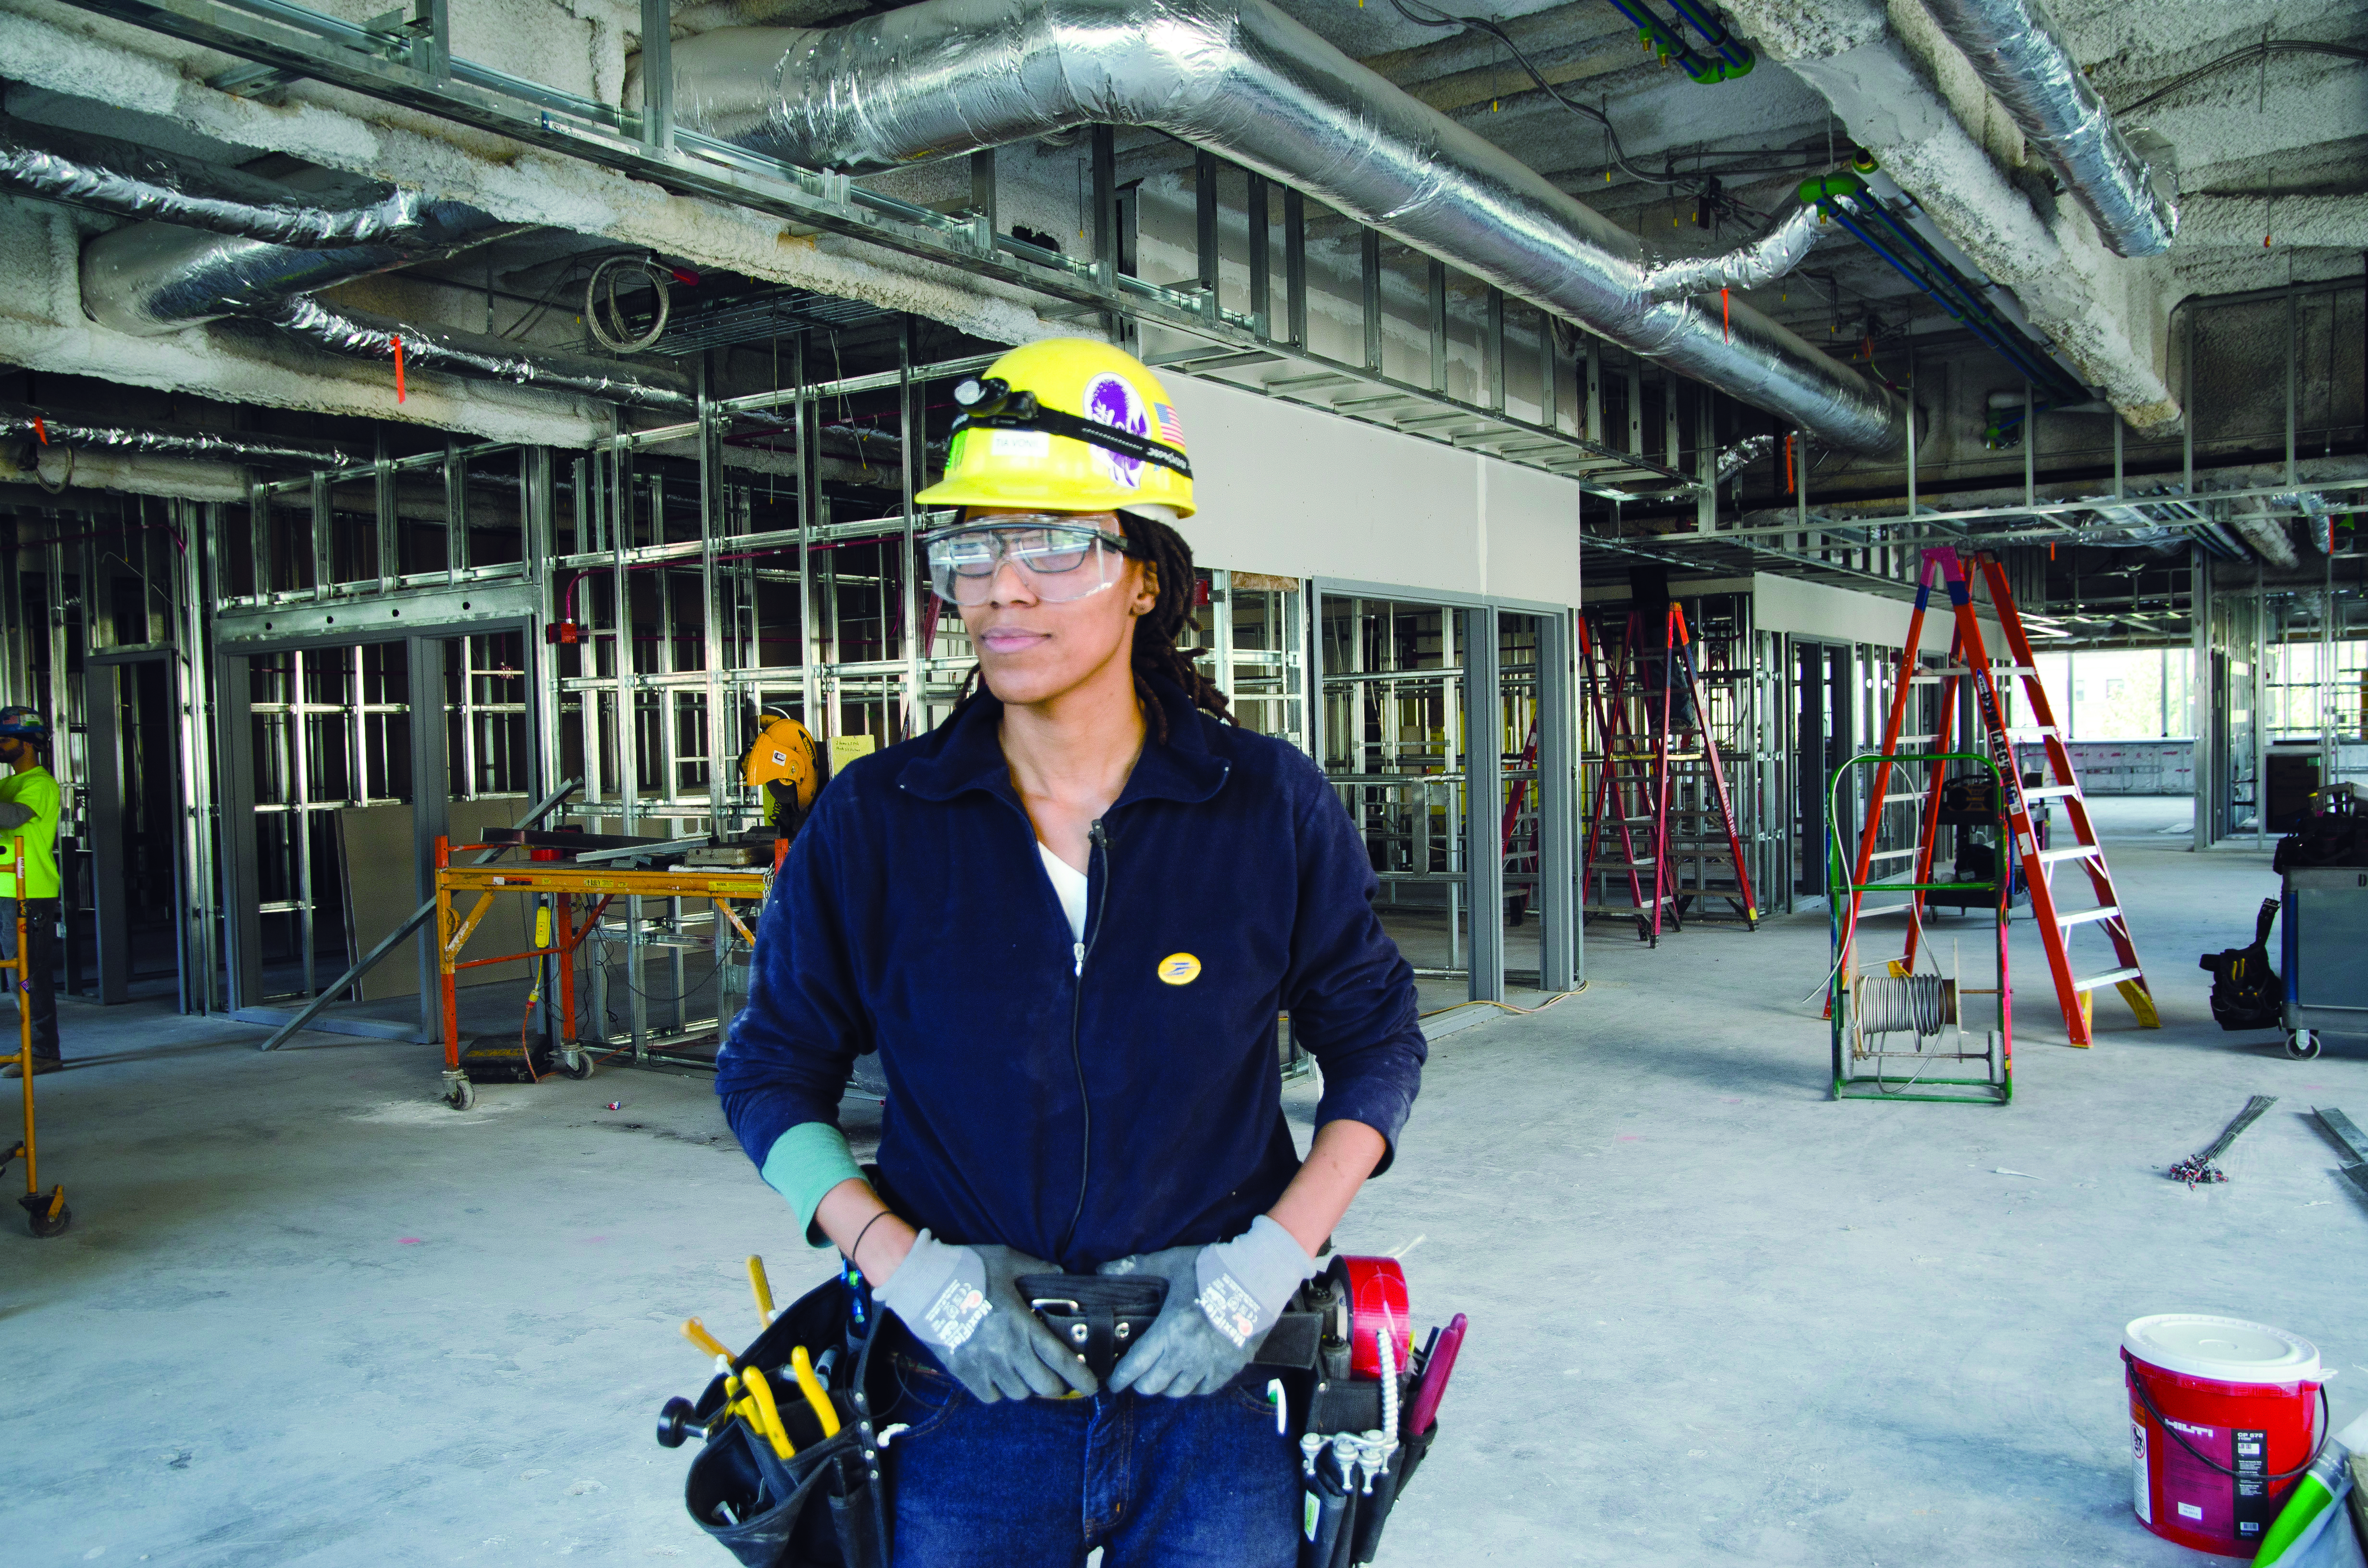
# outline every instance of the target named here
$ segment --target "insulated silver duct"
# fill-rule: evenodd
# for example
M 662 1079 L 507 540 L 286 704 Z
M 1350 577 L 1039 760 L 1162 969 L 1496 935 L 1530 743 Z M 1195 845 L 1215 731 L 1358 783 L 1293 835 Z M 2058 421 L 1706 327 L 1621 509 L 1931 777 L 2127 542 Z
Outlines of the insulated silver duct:
M 400 244 L 380 242 L 314 248 L 201 231 L 165 222 L 142 222 L 100 235 L 85 246 L 80 263 L 82 298 L 86 312 L 103 325 L 134 335 L 160 335 L 227 316 L 269 316 L 290 298 L 451 254 L 513 231 L 487 214 L 458 203 L 433 203 L 433 237 Z
M 1807 255 L 1816 243 L 1823 215 L 1816 208 L 1805 205 L 1796 209 L 1765 236 L 1723 255 L 1675 259 L 1650 267 L 1645 275 L 1646 293 L 1656 301 L 1684 300 L 1725 290 L 1746 290 L 1762 287 L 1789 274 Z
M 1715 465 L 1715 483 L 1723 483 L 1748 466 L 1766 456 L 1773 448 L 1775 437 L 1772 434 L 1763 433 L 1740 439 L 1720 453 Z
M 97 425 L 18 408 L 0 408 L 0 437 L 75 449 L 222 461 L 285 465 L 310 469 L 352 467 L 363 461 L 333 447 L 285 443 L 250 435 L 185 430 L 174 431 Z
M 2284 518 L 2269 516 L 2265 503 L 2257 496 L 2232 501 L 2227 518 L 2228 528 L 2268 563 L 2291 570 L 2300 562 Z
M 550 392 L 587 396 L 682 417 L 695 417 L 700 404 L 694 395 L 637 379 L 594 369 L 568 369 L 527 354 L 464 345 L 436 330 L 340 311 L 302 295 L 288 301 L 267 319 L 289 333 L 337 354 L 393 362 L 398 336 L 406 367 L 449 372 L 471 379 L 500 381 Z
M 2079 542 L 2100 548 L 2145 548 L 2159 554 L 2181 553 L 2193 537 L 2188 525 L 2163 518 L 2156 508 L 2123 504 L 2095 506 L 2090 514 L 2117 531 L 2107 537 L 2084 536 Z
M 1394 86 L 1263 0 L 928 0 L 833 29 L 723 28 L 673 46 L 677 122 L 797 163 L 846 171 L 874 170 L 1108 123 L 1151 128 L 1206 149 L 1309 194 L 1359 222 L 1808 431 L 1827 445 L 1888 455 L 1905 446 L 1905 410 L 1899 402 L 1747 305 L 1655 299 L 1642 243 L 1498 147 Z
M 2321 555 L 2332 553 L 2332 521 L 2329 504 L 2325 494 L 2314 492 L 2286 492 L 2273 497 L 2275 506 L 2301 512 L 2304 536 Z
M 279 244 L 336 247 L 376 243 L 431 247 L 450 236 L 454 222 L 474 210 L 449 203 L 429 203 L 416 192 L 398 188 L 372 205 L 345 209 L 243 200 L 195 194 L 52 151 L 23 145 L 0 135 L 0 188 L 137 221 L 152 221 Z
M 2109 110 L 2071 56 L 2041 0 L 1923 0 L 1926 10 L 1968 59 L 1977 74 L 2012 117 L 2034 150 L 2050 165 L 2117 255 L 2133 257 L 2156 255 L 2169 249 L 2177 229 L 2178 209 L 2155 190 L 2150 171 L 2115 128 Z
M 400 336 L 407 366 L 610 401 L 677 416 L 695 417 L 699 401 L 686 392 L 588 365 L 573 368 L 502 346 L 474 346 L 433 329 L 340 312 L 312 298 L 313 291 L 464 250 L 518 231 L 473 207 L 400 191 L 370 208 L 344 210 L 197 198 L 89 162 L 0 142 L 0 185 L 131 217 L 154 210 L 163 220 L 139 222 L 95 238 L 82 251 L 81 287 L 85 312 L 107 327 L 136 335 L 159 335 L 222 318 L 261 319 L 331 352 L 392 361 Z

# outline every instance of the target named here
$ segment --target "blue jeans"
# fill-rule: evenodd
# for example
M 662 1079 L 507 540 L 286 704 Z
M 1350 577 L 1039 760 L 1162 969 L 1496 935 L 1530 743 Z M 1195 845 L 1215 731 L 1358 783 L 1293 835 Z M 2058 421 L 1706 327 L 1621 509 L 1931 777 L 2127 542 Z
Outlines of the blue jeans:
M 884 1454 L 894 1503 L 894 1555 L 896 1568 L 1076 1568 L 1095 1546 L 1104 1550 L 1103 1568 L 1294 1568 L 1301 1494 L 1299 1460 L 1259 1389 L 1237 1389 L 1182 1399 L 1106 1393 L 1087 1398 L 981 1403 L 936 1366 L 899 1354 L 893 1363 L 902 1389 L 887 1420 L 907 1424 Z

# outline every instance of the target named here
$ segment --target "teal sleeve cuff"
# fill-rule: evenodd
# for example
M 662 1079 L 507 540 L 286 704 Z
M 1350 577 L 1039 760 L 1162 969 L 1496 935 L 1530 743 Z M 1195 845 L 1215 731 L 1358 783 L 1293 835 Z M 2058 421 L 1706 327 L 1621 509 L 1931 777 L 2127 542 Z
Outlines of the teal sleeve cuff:
M 815 1212 L 824 1197 L 843 1180 L 863 1178 L 842 1131 L 829 1123 L 815 1121 L 793 1125 L 775 1140 L 760 1169 L 763 1180 L 790 1202 L 810 1245 L 829 1245 L 828 1239 L 814 1227 Z

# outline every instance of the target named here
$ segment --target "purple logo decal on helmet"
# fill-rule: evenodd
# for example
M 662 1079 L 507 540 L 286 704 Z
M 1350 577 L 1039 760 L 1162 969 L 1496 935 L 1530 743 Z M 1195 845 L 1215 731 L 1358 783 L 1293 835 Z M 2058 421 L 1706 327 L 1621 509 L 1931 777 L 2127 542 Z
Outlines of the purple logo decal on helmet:
M 1085 390 L 1083 416 L 1137 436 L 1148 436 L 1152 427 L 1149 415 L 1134 388 L 1121 376 L 1104 372 L 1090 379 Z M 1131 489 L 1141 487 L 1142 460 L 1097 447 L 1091 449 L 1103 472 L 1115 483 Z

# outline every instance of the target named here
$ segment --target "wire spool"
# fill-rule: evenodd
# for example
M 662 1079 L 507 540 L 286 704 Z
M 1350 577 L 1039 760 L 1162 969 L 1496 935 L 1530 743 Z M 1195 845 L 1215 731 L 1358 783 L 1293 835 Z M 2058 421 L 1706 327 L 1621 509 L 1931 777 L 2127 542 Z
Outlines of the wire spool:
M 1933 1037 L 1959 1020 L 1956 982 L 1934 973 L 1918 973 L 1906 976 L 1873 975 L 1861 977 L 1852 988 L 1853 1022 L 1860 1035 L 1910 1032 L 1921 1037 Z
M 585 320 L 595 338 L 610 351 L 620 354 L 641 353 L 655 345 L 666 330 L 670 312 L 670 270 L 651 259 L 632 256 L 612 256 L 596 266 L 587 282 L 585 298 Z M 636 336 L 630 329 L 618 296 L 618 279 L 621 273 L 629 278 L 637 272 L 655 292 L 655 316 L 646 329 Z

